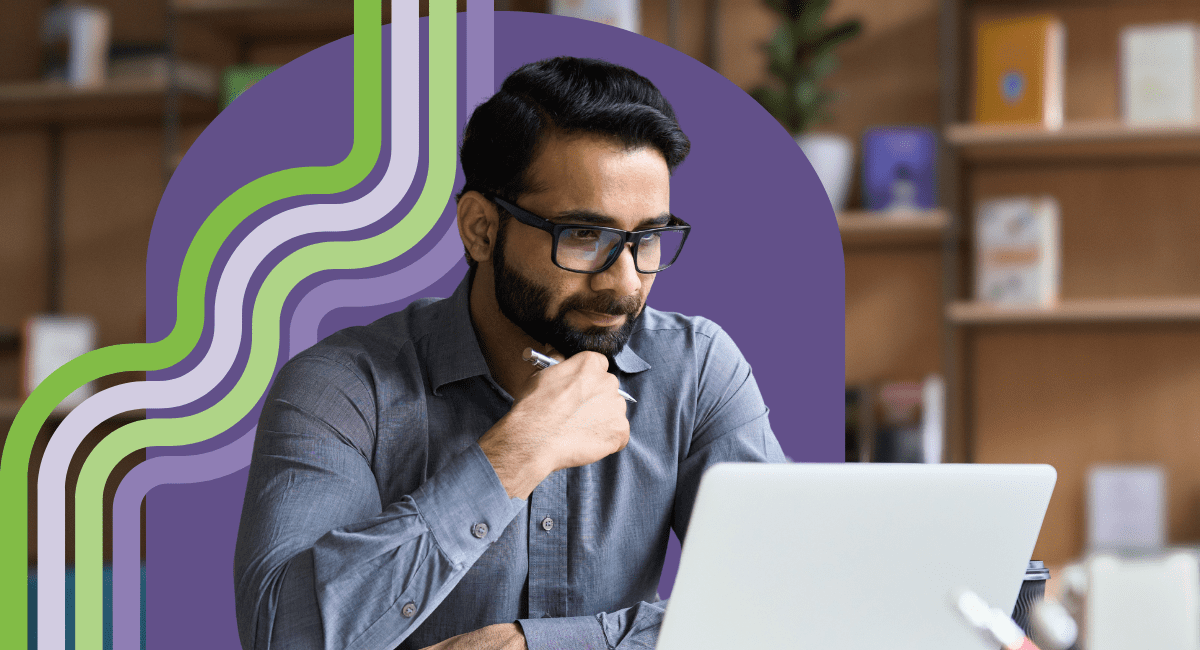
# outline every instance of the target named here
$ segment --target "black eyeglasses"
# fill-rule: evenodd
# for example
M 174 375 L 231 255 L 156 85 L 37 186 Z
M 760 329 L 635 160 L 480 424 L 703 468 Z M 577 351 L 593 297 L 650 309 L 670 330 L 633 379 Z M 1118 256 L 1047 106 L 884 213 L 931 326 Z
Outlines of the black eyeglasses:
M 572 224 L 556 224 L 495 196 L 489 196 L 490 199 L 520 222 L 553 234 L 551 258 L 556 266 L 565 270 L 578 273 L 601 273 L 615 263 L 626 244 L 632 244 L 631 252 L 637 272 L 647 274 L 660 272 L 672 265 L 678 256 L 690 231 L 690 225 L 672 214 L 669 226 L 635 231 L 628 231 L 607 227 Z

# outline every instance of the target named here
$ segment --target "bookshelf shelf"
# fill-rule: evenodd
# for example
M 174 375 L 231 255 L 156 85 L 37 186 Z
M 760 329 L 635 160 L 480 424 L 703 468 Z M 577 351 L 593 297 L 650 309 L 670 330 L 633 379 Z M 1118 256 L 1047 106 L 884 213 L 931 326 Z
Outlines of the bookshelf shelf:
M 353 0 L 173 0 L 173 7 L 180 18 L 201 22 L 216 30 L 239 37 L 338 38 L 353 33 Z M 382 17 L 385 24 L 390 22 L 390 3 L 384 1 Z M 420 16 L 428 15 L 428 0 L 419 0 Z M 465 11 L 465 0 L 457 0 L 458 11 Z
M 10 422 L 15 418 L 23 403 L 23 400 L 12 398 L 0 399 L 0 422 Z M 145 419 L 145 409 L 126 412 L 113 417 L 112 421 L 120 423 L 125 423 Z M 69 411 L 57 411 L 50 416 L 50 422 L 61 421 Z
M 970 326 L 1031 325 L 1051 324 L 1190 323 L 1200 323 L 1200 298 L 1136 298 L 1065 300 L 1053 307 L 1040 308 L 1030 307 L 999 307 L 976 302 L 958 302 L 951 304 L 948 310 L 948 318 L 953 324 Z
M 40 82 L 0 84 L 0 125 L 25 124 L 45 124 L 67 122 L 98 122 L 162 119 L 168 88 L 166 79 L 115 79 L 97 87 L 80 88 L 57 82 Z M 181 86 L 180 101 L 180 112 L 185 115 L 216 114 L 216 99 L 195 88 Z
M 1117 121 L 1070 122 L 1059 129 L 1051 130 L 1040 127 L 957 124 L 948 126 L 945 131 L 945 139 L 966 160 L 976 162 L 1037 159 L 1079 159 L 1141 157 L 1200 157 L 1200 123 L 1145 126 L 1130 125 Z
M 837 219 L 844 246 L 914 245 L 921 244 L 937 244 L 941 242 L 949 222 L 948 212 L 941 209 L 898 214 L 864 211 L 850 211 L 839 213 Z

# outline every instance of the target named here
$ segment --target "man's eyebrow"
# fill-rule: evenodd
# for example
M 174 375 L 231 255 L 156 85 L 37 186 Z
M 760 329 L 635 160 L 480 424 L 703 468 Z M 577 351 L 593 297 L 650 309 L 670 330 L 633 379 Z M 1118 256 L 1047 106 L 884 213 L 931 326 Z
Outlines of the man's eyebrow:
M 574 223 L 613 227 L 617 227 L 618 223 L 616 219 L 602 214 L 585 210 L 573 210 L 560 213 L 548 219 L 556 223 Z M 642 229 L 667 226 L 673 216 L 669 213 L 662 213 L 660 215 L 642 220 L 634 229 Z

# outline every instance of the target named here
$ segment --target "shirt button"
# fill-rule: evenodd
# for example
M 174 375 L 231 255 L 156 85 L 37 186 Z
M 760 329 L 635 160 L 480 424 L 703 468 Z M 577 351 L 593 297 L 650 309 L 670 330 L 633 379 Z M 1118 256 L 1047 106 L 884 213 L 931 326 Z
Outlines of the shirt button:
M 489 529 L 486 523 L 476 523 L 472 528 L 473 535 L 477 538 L 482 539 L 487 536 Z
M 542 528 L 546 531 L 552 530 L 554 526 L 554 521 L 551 517 L 546 517 L 541 523 Z
M 401 611 L 402 615 L 406 618 L 410 618 L 414 616 L 417 610 L 417 605 L 413 602 L 409 602 L 403 606 Z

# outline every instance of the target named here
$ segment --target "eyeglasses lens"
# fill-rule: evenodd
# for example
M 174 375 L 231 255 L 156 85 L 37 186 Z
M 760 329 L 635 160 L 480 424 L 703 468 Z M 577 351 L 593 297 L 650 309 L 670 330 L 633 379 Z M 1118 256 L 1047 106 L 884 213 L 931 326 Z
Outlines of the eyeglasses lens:
M 617 245 L 621 242 L 621 236 L 611 231 L 582 228 L 572 228 L 561 231 L 557 247 L 557 261 L 560 266 L 576 271 L 591 272 L 605 266 Z M 637 245 L 638 255 L 636 262 L 637 270 L 641 272 L 656 272 L 665 268 L 673 261 L 683 242 L 683 231 L 660 231 L 644 234 Z

